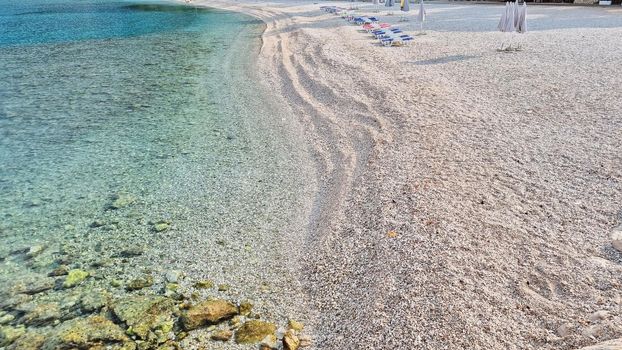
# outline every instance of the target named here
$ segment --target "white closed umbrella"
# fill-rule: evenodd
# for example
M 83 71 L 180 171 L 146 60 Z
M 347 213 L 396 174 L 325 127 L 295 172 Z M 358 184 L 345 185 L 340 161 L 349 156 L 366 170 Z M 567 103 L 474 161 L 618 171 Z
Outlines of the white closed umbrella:
M 385 7 L 392 7 L 394 3 L 394 1 L 392 0 L 386 0 L 385 3 Z
M 523 2 L 523 5 L 519 7 L 518 12 L 519 13 L 518 18 L 518 24 L 516 27 L 516 31 L 520 33 L 524 33 L 527 31 L 526 18 L 526 14 L 527 6 L 526 2 Z
M 515 29 L 515 24 L 514 26 L 515 20 L 515 5 L 511 1 L 508 7 L 508 11 L 507 15 L 506 24 L 504 32 L 513 32 Z
M 505 31 L 506 24 L 508 12 L 509 2 L 505 2 L 505 7 L 501 17 L 498 25 L 498 29 L 503 32 Z
M 424 6 L 424 2 L 423 0 L 419 0 L 419 11 L 417 17 L 418 22 L 419 20 L 420 26 L 420 30 L 423 31 L 423 23 L 425 22 L 426 18 L 426 12 Z
M 401 6 L 400 8 L 403 13 L 400 19 L 400 21 L 407 21 L 407 19 L 405 13 L 409 11 L 410 10 L 409 5 L 409 0 L 401 0 Z

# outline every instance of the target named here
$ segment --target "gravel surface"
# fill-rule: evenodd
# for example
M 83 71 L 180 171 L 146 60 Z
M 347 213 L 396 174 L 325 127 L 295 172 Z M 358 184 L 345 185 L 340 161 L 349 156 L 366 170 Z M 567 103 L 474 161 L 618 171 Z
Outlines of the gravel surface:
M 573 349 L 622 336 L 620 301 L 622 255 L 611 247 L 610 232 L 620 223 L 622 211 L 622 103 L 616 92 L 622 84 L 619 62 L 621 56 L 622 8 L 533 6 L 528 8 L 528 33 L 511 35 L 495 31 L 503 6 L 460 3 L 428 3 L 425 35 L 417 35 L 411 47 L 387 48 L 379 46 L 365 33 L 337 16 L 320 11 L 320 5 L 359 6 L 358 14 L 373 14 L 414 34 L 420 34 L 415 10 L 409 13 L 410 21 L 399 23 L 399 10 L 374 12 L 371 4 L 297 1 L 268 2 L 244 0 L 236 2 L 204 1 L 197 3 L 250 13 L 268 23 L 257 64 L 266 81 L 287 100 L 304 133 L 315 164 L 318 187 L 304 244 L 301 281 L 310 304 L 315 349 Z M 497 48 L 506 43 L 521 44 L 522 52 L 500 53 Z

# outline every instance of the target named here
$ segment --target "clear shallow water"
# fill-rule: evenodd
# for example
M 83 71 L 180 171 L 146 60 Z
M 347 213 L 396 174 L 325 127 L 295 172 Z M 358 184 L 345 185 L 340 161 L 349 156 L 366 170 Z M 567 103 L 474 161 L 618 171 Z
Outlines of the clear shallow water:
M 16 285 L 46 279 L 50 272 L 62 266 L 87 270 L 92 276 L 79 286 L 70 290 L 57 287 L 64 277 L 56 278 L 56 288 L 27 297 L 28 301 L 54 303 L 100 287 L 122 295 L 127 282 L 148 273 L 156 282 L 144 291 L 161 292 L 167 270 L 182 270 L 191 277 L 179 287 L 182 292 L 193 292 L 193 280 L 208 278 L 232 285 L 235 292 L 261 284 L 267 277 L 253 274 L 241 275 L 238 270 L 260 269 L 271 249 L 268 244 L 255 252 L 250 245 L 289 228 L 293 208 L 297 208 L 304 186 L 299 171 L 301 145 L 292 144 L 283 129 L 286 119 L 258 87 L 253 72 L 253 57 L 260 47 L 261 22 L 240 14 L 165 4 L 92 1 L 0 1 L 0 207 L 0 296 L 4 299 L 20 294 Z M 0 312 L 15 315 L 12 325 L 23 324 L 25 315 L 18 305 L 2 306 Z M 117 209 L 110 208 L 118 194 L 132 198 L 132 203 Z M 24 249 L 37 245 L 45 247 L 42 253 L 32 257 L 25 256 Z M 167 230 L 155 231 L 155 223 L 163 221 L 171 224 Z M 128 258 L 122 251 L 132 248 L 141 252 Z M 49 320 L 36 326 L 53 327 Z

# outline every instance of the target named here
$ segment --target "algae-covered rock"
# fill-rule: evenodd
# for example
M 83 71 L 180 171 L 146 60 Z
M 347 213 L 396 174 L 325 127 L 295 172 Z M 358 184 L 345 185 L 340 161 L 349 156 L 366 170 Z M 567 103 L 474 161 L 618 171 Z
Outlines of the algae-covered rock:
M 9 345 L 11 344 L 20 337 L 25 334 L 26 331 L 24 326 L 13 327 L 11 326 L 2 326 L 0 329 L 0 347 Z
M 68 274 L 69 270 L 69 268 L 65 265 L 60 265 L 49 273 L 48 276 L 53 277 L 63 276 Z
M 173 329 L 175 318 L 174 319 L 175 305 L 172 299 L 160 296 L 132 296 L 113 302 L 112 309 L 116 317 L 128 325 L 128 333 L 135 335 L 141 339 L 154 343 L 162 343 L 167 340 L 166 335 Z
M 298 337 L 294 332 L 294 331 L 290 329 L 284 334 L 283 341 L 283 346 L 284 350 L 297 350 L 300 346 L 300 341 Z
M 132 204 L 136 201 L 136 197 L 128 193 L 121 192 L 114 195 L 113 194 L 112 200 L 112 204 L 111 202 L 110 208 L 115 209 L 120 209 L 128 206 Z
M 41 245 L 36 245 L 29 247 L 29 248 L 25 255 L 26 255 L 26 258 L 30 259 L 35 257 L 39 255 L 45 250 L 45 246 Z
M 292 329 L 296 331 L 302 331 L 304 328 L 304 324 L 301 322 L 295 321 L 297 320 L 290 319 L 288 322 L 288 329 Z
M 106 291 L 102 289 L 95 289 L 87 292 L 81 296 L 80 301 L 80 306 L 83 311 L 88 312 L 92 312 L 97 311 L 101 309 L 106 306 L 110 298 L 110 294 Z
M 101 346 L 114 346 L 118 348 L 122 346 L 130 347 L 130 341 L 123 329 L 104 317 L 98 315 L 85 318 L 71 320 L 61 325 L 43 346 L 44 349 L 86 349 Z
M 46 339 L 46 337 L 44 334 L 33 331 L 27 331 L 26 333 L 14 341 L 7 349 L 10 350 L 40 350 Z
M 170 227 L 171 223 L 170 221 L 166 221 L 162 220 L 157 222 L 156 222 L 153 227 L 153 229 L 157 232 L 162 232 L 168 230 Z
M 247 316 L 251 313 L 253 306 L 253 304 L 249 301 L 247 300 L 240 303 L 239 310 L 241 315 Z
M 130 291 L 135 290 L 137 290 L 152 286 L 154 282 L 153 277 L 150 275 L 147 275 L 140 277 L 130 281 L 126 287 L 126 289 Z
M 218 330 L 211 335 L 211 339 L 216 341 L 220 341 L 225 342 L 229 340 L 233 336 L 233 332 L 229 330 Z
M 39 304 L 29 303 L 29 304 L 21 306 L 20 311 L 25 312 L 24 316 L 19 321 L 29 326 L 41 326 L 49 324 L 53 322 L 61 317 L 61 311 L 58 303 L 45 303 Z
M 204 325 L 217 323 L 223 320 L 231 318 L 238 313 L 238 308 L 232 303 L 228 301 L 220 299 L 216 299 L 214 300 L 207 300 L 191 307 L 183 314 L 182 319 L 183 325 L 186 330 L 192 330 Z
M 0 325 L 4 325 L 9 323 L 15 319 L 15 316 L 11 314 L 2 314 L 4 315 L 0 316 Z
M 221 284 L 219 285 L 218 286 L 218 291 L 226 291 L 230 289 L 230 286 L 227 284 Z
M 89 273 L 83 270 L 78 269 L 74 269 L 69 271 L 65 280 L 63 283 L 63 287 L 66 288 L 71 288 L 76 286 L 80 284 L 89 277 Z
M 194 285 L 195 288 L 200 289 L 208 289 L 213 287 L 214 286 L 214 282 L 210 280 L 203 280 L 196 282 Z
M 258 343 L 268 336 L 275 336 L 276 330 L 276 326 L 273 324 L 268 322 L 257 320 L 251 320 L 244 323 L 236 332 L 235 337 L 235 341 L 240 344 Z
M 50 289 L 54 288 L 55 282 L 53 278 L 44 277 L 35 277 L 24 279 L 16 283 L 12 288 L 12 292 L 18 294 L 26 294 L 30 295 L 37 294 Z

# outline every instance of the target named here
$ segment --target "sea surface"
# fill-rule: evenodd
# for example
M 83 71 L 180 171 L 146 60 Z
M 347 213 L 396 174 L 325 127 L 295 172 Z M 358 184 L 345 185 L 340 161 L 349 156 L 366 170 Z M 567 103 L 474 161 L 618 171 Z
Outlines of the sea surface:
M 87 270 L 90 277 L 70 293 L 98 288 L 123 295 L 134 278 L 153 279 L 144 289 L 159 294 L 172 279 L 190 293 L 193 282 L 179 282 L 175 275 L 214 279 L 215 283 L 243 284 L 245 277 L 238 274 L 227 281 L 227 274 L 236 274 L 235 267 L 205 263 L 207 258 L 226 260 L 235 252 L 248 255 L 245 261 L 261 264 L 260 252 L 253 256 L 250 237 L 262 237 L 267 232 L 273 235 L 290 224 L 288 209 L 296 207 L 298 195 L 303 189 L 298 164 L 299 146 L 290 142 L 282 129 L 288 119 L 281 108 L 270 103 L 265 91 L 258 89 L 253 63 L 261 46 L 262 23 L 246 15 L 163 2 L 32 0 L 0 0 L 0 241 L 0 295 L 4 299 L 24 296 L 27 302 L 60 302 L 70 291 L 62 285 L 66 270 Z M 17 301 L 1 305 L 0 315 L 12 314 L 11 326 L 23 325 L 26 312 Z M 41 292 L 23 291 L 47 278 L 54 278 L 55 287 Z M 39 327 L 52 327 L 62 319 L 69 319 L 61 307 L 60 316 L 35 324 Z M 224 246 L 233 249 L 223 253 Z

